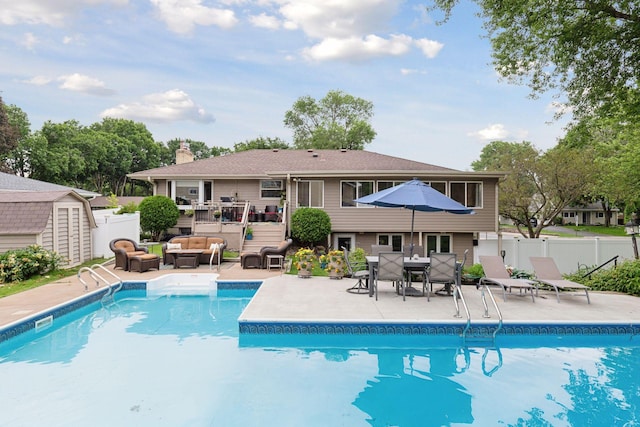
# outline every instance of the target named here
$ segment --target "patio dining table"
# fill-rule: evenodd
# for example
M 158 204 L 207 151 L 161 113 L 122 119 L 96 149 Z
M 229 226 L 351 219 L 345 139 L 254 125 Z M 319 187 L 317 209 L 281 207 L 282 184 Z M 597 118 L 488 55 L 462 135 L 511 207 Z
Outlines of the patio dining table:
M 429 265 L 430 261 L 429 257 L 404 257 L 404 267 L 408 274 L 413 270 L 423 270 Z M 374 273 L 379 261 L 378 256 L 365 256 L 369 267 L 369 274 L 370 280 L 374 280 Z M 411 286 L 410 280 L 405 292 L 407 296 L 413 296 L 422 295 L 421 292 Z M 373 296 L 373 286 L 369 286 L 369 296 Z
M 408 274 L 409 282 L 405 291 L 407 296 L 421 296 L 422 292 L 419 291 L 411 286 L 410 275 L 411 271 L 419 270 L 423 270 L 430 265 L 430 257 L 404 257 L 404 267 Z M 369 267 L 369 274 L 370 280 L 374 280 L 374 273 L 379 261 L 378 256 L 365 256 Z M 458 261 L 456 263 L 456 284 L 460 286 L 461 280 L 462 263 Z M 369 286 L 369 297 L 373 296 L 374 291 L 373 286 Z M 447 285 L 445 288 L 447 295 L 451 295 L 451 288 Z

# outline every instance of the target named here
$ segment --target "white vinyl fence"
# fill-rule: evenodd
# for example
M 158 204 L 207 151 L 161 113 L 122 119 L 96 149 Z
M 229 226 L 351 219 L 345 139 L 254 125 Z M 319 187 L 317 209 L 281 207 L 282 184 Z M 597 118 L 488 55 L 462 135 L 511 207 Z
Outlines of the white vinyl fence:
M 140 235 L 140 221 L 139 212 L 129 214 L 115 215 L 113 213 L 114 209 L 108 209 L 104 210 L 94 210 L 93 212 L 97 228 L 92 230 L 93 248 L 94 257 L 102 257 L 109 258 L 115 256 L 108 245 L 114 238 L 127 238 L 139 243 Z
M 528 257 L 537 256 L 547 256 L 553 258 L 561 272 L 565 274 L 576 272 L 580 266 L 594 267 L 604 263 L 617 255 L 619 263 L 626 259 L 634 258 L 631 238 L 621 237 L 550 238 L 530 239 L 510 236 L 503 236 L 501 248 L 497 237 L 488 237 L 480 239 L 474 253 L 474 262 L 478 262 L 480 255 L 500 255 L 501 250 L 505 251 L 504 263 L 523 271 L 534 272 Z M 613 263 L 606 267 L 612 267 Z

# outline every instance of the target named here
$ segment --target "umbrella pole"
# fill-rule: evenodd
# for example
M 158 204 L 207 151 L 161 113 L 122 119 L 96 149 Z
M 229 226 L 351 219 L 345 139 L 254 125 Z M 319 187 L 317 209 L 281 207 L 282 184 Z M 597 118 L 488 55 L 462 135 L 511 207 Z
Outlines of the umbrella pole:
M 413 207 L 412 212 L 411 230 L 410 245 L 410 257 L 413 257 L 414 243 L 413 243 L 414 223 L 415 210 Z

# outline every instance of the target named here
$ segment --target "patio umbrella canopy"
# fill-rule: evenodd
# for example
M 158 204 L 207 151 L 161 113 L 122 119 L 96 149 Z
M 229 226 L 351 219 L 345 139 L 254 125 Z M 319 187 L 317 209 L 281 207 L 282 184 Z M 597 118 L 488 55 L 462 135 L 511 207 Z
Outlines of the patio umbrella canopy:
M 354 202 L 383 207 L 410 209 L 412 211 L 411 226 L 411 242 L 410 246 L 411 250 L 410 254 L 413 255 L 413 239 L 415 211 L 430 212 L 447 212 L 455 214 L 475 214 L 473 210 L 452 199 L 419 180 L 415 179 L 398 185 L 357 199 Z

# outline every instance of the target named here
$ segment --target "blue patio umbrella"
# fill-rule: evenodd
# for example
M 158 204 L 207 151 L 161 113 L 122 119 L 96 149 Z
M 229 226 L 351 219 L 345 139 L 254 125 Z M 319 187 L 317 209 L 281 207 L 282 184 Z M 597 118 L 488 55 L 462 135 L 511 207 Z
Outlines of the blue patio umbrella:
M 452 199 L 419 180 L 415 178 L 411 180 L 390 188 L 356 199 L 356 203 L 368 204 L 381 207 L 400 208 L 410 209 L 412 211 L 411 226 L 411 234 L 410 255 L 413 256 L 413 239 L 415 211 L 430 212 L 447 212 L 455 214 L 475 214 L 473 210 Z

